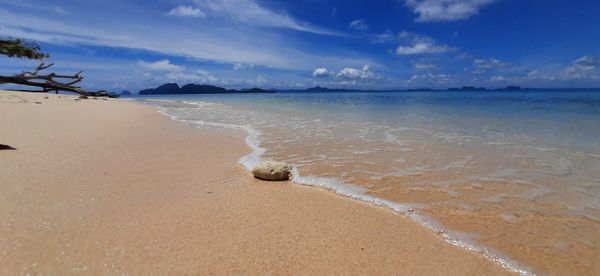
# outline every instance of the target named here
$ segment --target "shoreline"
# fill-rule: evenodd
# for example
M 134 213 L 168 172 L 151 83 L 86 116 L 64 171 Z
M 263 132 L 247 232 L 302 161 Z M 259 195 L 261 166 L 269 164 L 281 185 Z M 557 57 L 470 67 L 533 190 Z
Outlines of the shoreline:
M 439 113 L 429 111 L 438 105 L 417 105 L 414 111 L 402 104 L 392 105 L 397 112 L 385 108 L 386 95 L 367 95 L 360 97 L 329 95 L 314 96 L 307 94 L 302 96 L 202 97 L 165 98 L 155 104 L 167 113 L 191 125 L 255 130 L 260 136 L 250 139 L 261 151 L 261 159 L 284 161 L 296 166 L 300 176 L 293 179 L 297 182 L 309 182 L 349 197 L 365 201 L 408 203 L 396 208 L 402 211 L 411 207 L 427 218 L 424 224 L 438 234 L 442 230 L 462 241 L 482 245 L 478 251 L 490 256 L 502 256 L 501 260 L 512 260 L 534 269 L 534 273 L 593 274 L 599 268 L 593 261 L 598 248 L 597 183 L 598 175 L 594 168 L 599 164 L 592 138 L 599 133 L 592 127 L 597 114 L 589 117 L 584 111 L 573 112 L 572 118 L 557 122 L 559 113 L 538 111 L 537 104 L 549 109 L 563 103 L 568 111 L 581 104 L 567 104 L 577 96 L 565 95 L 561 98 L 521 96 L 523 104 L 513 108 L 523 110 L 523 114 L 505 118 L 498 112 L 502 106 L 511 104 L 512 100 L 503 101 L 483 113 L 481 118 L 470 118 L 481 109 L 467 98 L 460 100 L 469 104 L 439 103 Z M 565 132 L 562 136 L 549 139 L 543 134 Z M 404 95 L 389 99 L 395 103 L 408 99 Z M 597 102 L 597 95 L 585 99 Z M 488 248 L 499 253 L 488 253 Z M 363 107 L 353 103 L 366 103 Z M 391 121 L 385 118 L 399 118 Z
M 481 255 L 490 261 L 502 267 L 508 271 L 522 275 L 536 275 L 535 271 L 518 260 L 509 257 L 504 253 L 496 249 L 481 244 L 467 237 L 469 234 L 449 229 L 435 219 L 420 212 L 415 204 L 394 202 L 383 198 L 367 194 L 349 184 L 333 177 L 301 176 L 299 171 L 295 165 L 290 181 L 296 184 L 321 189 L 339 196 L 361 202 L 377 208 L 382 208 L 410 219 L 441 238 L 446 242 L 452 245 Z M 249 126 L 225 124 L 203 121 L 191 121 L 179 118 L 158 106 L 158 113 L 178 122 L 190 125 L 195 128 L 204 129 L 212 128 L 239 131 L 245 134 L 245 143 L 252 151 L 239 159 L 239 163 L 249 174 L 255 166 L 264 161 L 263 156 L 267 149 L 261 147 L 260 132 Z M 180 104 L 177 100 L 155 99 L 143 99 L 147 101 L 153 101 L 170 102 Z
M 7 173 L 0 174 L 0 181 L 11 184 L 1 190 L 3 223 L 0 232 L 5 239 L 0 244 L 2 273 L 32 272 L 49 273 L 73 273 L 83 271 L 94 273 L 124 272 L 131 273 L 265 273 L 318 273 L 442 274 L 511 274 L 498 265 L 477 254 L 452 245 L 408 218 L 385 209 L 306 186 L 272 183 L 255 180 L 237 164 L 237 159 L 249 151 L 243 137 L 233 132 L 188 128 L 157 113 L 154 108 L 131 102 L 90 100 L 76 102 L 67 95 L 19 94 L 0 92 L 0 126 L 11 131 L 0 135 L 0 143 L 15 146 L 17 151 L 0 151 L 0 165 Z

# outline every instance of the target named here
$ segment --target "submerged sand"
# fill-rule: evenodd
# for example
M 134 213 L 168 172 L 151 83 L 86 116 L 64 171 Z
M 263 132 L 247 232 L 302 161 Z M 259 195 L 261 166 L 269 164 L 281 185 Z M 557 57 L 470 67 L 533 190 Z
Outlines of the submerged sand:
M 271 183 L 255 180 L 236 163 L 249 150 L 239 132 L 187 128 L 159 114 L 151 107 L 118 100 L 76 100 L 72 96 L 0 92 L 0 142 L 18 150 L 0 150 L 0 275 L 37 274 L 65 275 L 82 273 L 89 274 L 230 274 L 234 273 L 313 274 L 485 275 L 508 274 L 503 268 L 477 254 L 451 245 L 435 234 L 402 215 L 318 189 L 289 183 Z

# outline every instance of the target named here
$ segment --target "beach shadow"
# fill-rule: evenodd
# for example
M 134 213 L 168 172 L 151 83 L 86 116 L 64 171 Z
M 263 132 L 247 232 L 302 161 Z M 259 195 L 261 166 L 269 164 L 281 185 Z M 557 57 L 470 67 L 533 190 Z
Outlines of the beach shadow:
M 0 150 L 17 150 L 17 149 L 12 147 L 8 145 L 0 144 Z

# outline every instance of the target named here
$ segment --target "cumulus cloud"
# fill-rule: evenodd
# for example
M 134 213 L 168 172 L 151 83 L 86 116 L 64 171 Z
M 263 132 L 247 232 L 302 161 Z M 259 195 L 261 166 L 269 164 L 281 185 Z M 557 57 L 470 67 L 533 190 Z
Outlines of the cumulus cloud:
M 421 22 L 452 21 L 466 19 L 474 15 L 476 15 L 483 6 L 493 3 L 495 0 L 406 0 L 405 5 L 411 9 L 418 16 L 414 21 Z
M 416 44 L 409 46 L 399 46 L 396 50 L 396 54 L 399 55 L 413 55 L 418 54 L 439 53 L 446 52 L 451 50 L 452 49 L 447 46 L 439 46 L 426 43 L 416 43 Z
M 334 72 L 330 72 L 327 68 L 316 68 L 313 72 L 313 77 L 328 77 L 335 74 Z
M 369 26 L 366 21 L 365 19 L 359 19 L 352 21 L 349 25 L 349 27 L 355 30 L 364 31 L 365 31 L 369 30 Z
M 172 72 L 167 74 L 166 77 L 169 81 L 175 82 L 188 83 L 216 83 L 219 79 L 213 76 L 207 71 L 199 69 L 190 72 L 186 72 L 180 71 Z
M 157 81 L 165 81 L 187 83 L 207 83 L 211 82 L 213 83 L 219 80 L 218 78 L 210 74 L 208 71 L 200 69 L 188 69 L 184 66 L 171 63 L 168 59 L 153 62 L 149 62 L 141 60 L 138 60 L 138 64 L 141 68 L 145 69 L 144 73 L 146 77 L 155 79 Z
M 339 78 L 358 80 L 359 79 L 365 80 L 366 79 L 371 79 L 375 76 L 374 75 L 370 70 L 370 66 L 369 65 L 365 65 L 362 69 L 351 68 L 347 67 L 338 72 L 336 76 Z
M 350 80 L 354 81 L 369 80 L 377 78 L 370 69 L 370 65 L 365 65 L 361 68 L 356 68 L 348 67 L 344 68 L 338 72 L 332 71 L 322 67 L 320 68 L 316 68 L 313 72 L 313 77 L 333 77 L 339 79 Z
M 170 10 L 170 11 L 166 14 L 170 16 L 185 17 L 192 17 L 203 18 L 207 16 L 207 14 L 201 10 L 201 9 L 190 6 L 179 6 Z
M 141 60 L 138 61 L 138 63 L 142 68 L 154 71 L 182 71 L 186 68 L 184 66 L 176 65 L 171 63 L 168 59 L 163 59 L 165 60 L 161 60 L 154 62 L 148 62 Z
M 403 31 L 397 36 L 402 40 L 404 40 L 406 45 L 399 46 L 396 50 L 396 55 L 410 55 L 425 54 L 440 53 L 452 51 L 457 50 L 454 48 L 446 45 L 442 45 L 438 44 L 435 40 L 429 37 L 416 34 L 404 31 Z

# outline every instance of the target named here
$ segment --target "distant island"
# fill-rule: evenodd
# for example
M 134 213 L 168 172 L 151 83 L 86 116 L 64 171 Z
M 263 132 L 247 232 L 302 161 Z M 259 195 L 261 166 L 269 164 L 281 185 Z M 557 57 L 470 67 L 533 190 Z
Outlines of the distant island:
M 453 87 L 445 89 L 421 88 L 397 89 L 357 89 L 335 88 L 330 88 L 318 86 L 302 89 L 263 89 L 259 88 L 243 89 L 228 89 L 212 85 L 188 84 L 180 87 L 177 83 L 167 83 L 155 88 L 147 89 L 139 91 L 139 95 L 157 95 L 200 94 L 231 94 L 240 93 L 244 94 L 275 93 L 299 92 L 308 93 L 339 92 L 421 92 L 425 91 L 438 92 L 474 92 L 497 91 L 583 91 L 600 91 L 598 88 L 559 88 L 523 88 L 519 86 L 510 85 L 503 88 L 497 88 L 493 89 L 482 87 L 469 86 Z M 130 92 L 125 90 L 120 94 L 123 96 L 128 96 Z
M 242 93 L 274 93 L 274 91 L 257 88 L 245 89 L 240 90 L 232 89 L 226 89 L 221 87 L 210 85 L 188 84 L 181 87 L 176 83 L 168 83 L 160 86 L 156 88 L 147 89 L 139 91 L 139 95 L 164 95 L 187 94 L 219 94 Z
M 333 88 L 328 88 L 319 86 L 315 86 L 310 88 L 302 89 L 276 90 L 279 92 L 396 92 L 419 91 L 439 91 L 432 89 L 428 88 L 406 89 L 355 89 Z
M 490 88 L 470 86 L 454 87 L 444 89 L 436 88 L 438 89 L 424 87 L 424 88 L 393 89 L 353 89 L 333 88 L 329 88 L 318 86 L 302 89 L 277 90 L 277 92 L 349 92 L 422 92 L 426 91 L 437 92 L 445 92 L 443 91 L 452 92 L 474 92 L 497 91 L 507 91 L 511 92 L 516 91 L 564 91 L 600 91 L 600 88 L 528 88 L 512 85 L 501 88 Z
M 522 88 L 518 86 L 508 86 L 505 88 L 492 89 L 488 89 L 484 87 L 464 86 L 460 88 L 437 89 L 427 88 L 394 89 L 354 89 L 332 88 L 328 88 L 319 86 L 315 86 L 310 88 L 302 89 L 280 90 L 276 90 L 282 92 L 404 92 L 427 91 L 510 91 L 529 90 L 533 90 L 528 88 Z
M 490 90 L 484 87 L 464 86 L 460 88 L 448 88 L 447 91 L 490 91 Z M 507 86 L 506 88 L 492 89 L 491 90 L 494 91 L 499 91 L 497 90 L 506 91 L 516 91 L 525 90 L 519 86 Z

